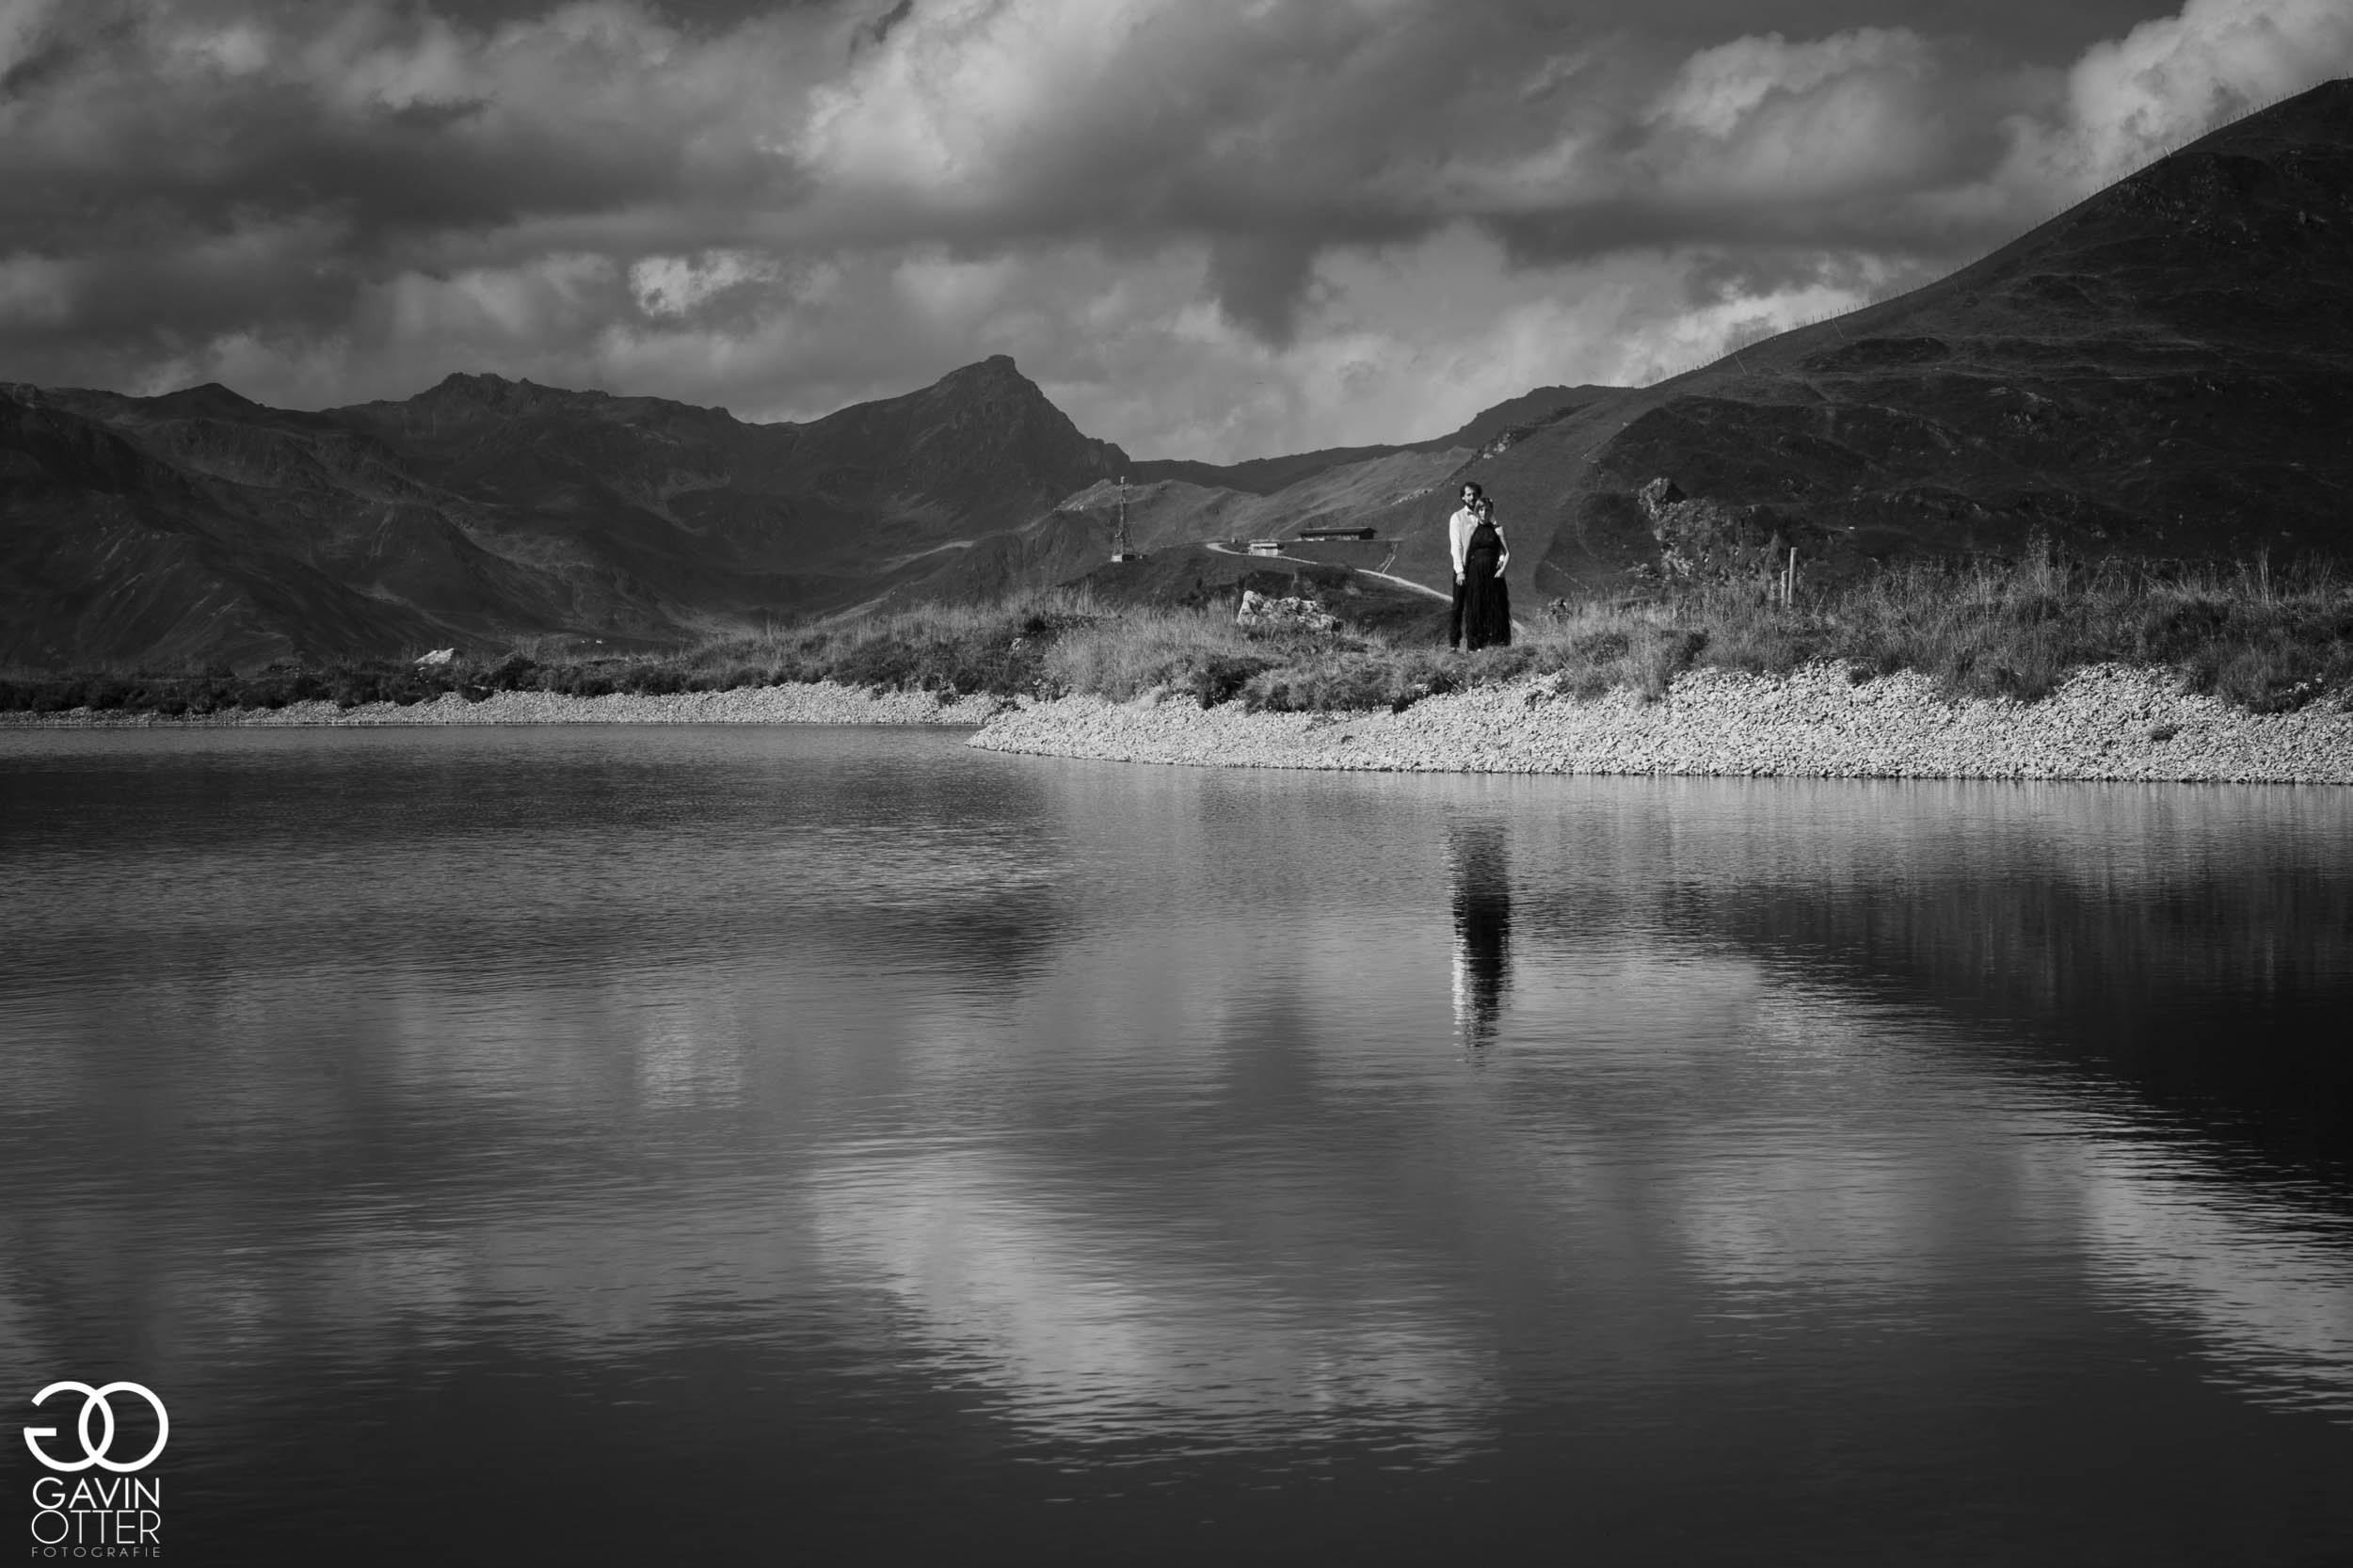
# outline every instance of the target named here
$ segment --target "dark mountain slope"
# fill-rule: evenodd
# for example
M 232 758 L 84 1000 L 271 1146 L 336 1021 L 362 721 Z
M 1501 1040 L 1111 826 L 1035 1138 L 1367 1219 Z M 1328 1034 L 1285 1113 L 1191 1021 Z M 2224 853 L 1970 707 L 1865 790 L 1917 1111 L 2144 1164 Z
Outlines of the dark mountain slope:
M 1003 355 L 952 372 L 934 386 L 903 397 L 859 405 L 804 425 L 749 426 L 778 488 L 817 494 L 842 505 L 866 508 L 884 520 L 952 530 L 958 536 L 1028 520 L 1089 482 L 1116 476 L 1129 462 L 1119 447 L 1086 437 Z
M 1003 356 L 963 368 L 914 394 L 853 407 L 808 424 L 746 424 L 723 412 L 651 399 L 560 391 L 488 376 L 454 376 L 416 399 L 334 410 L 334 417 L 369 430 L 432 482 L 496 508 L 493 523 L 547 550 L 583 544 L 604 555 L 634 552 L 633 568 L 664 582 L 702 559 L 726 573 L 792 574 L 801 581 L 789 599 L 825 598 L 823 580 L 839 579 L 835 597 L 856 597 L 894 558 L 1035 517 L 1073 490 L 1121 469 L 1119 449 L 1085 437 Z M 730 609 L 725 590 L 680 582 L 677 587 Z
M 1166 479 L 1128 486 L 1126 496 L 1130 547 L 1152 554 L 1225 539 L 1295 536 L 1303 527 L 1354 526 L 1369 511 L 1432 493 L 1432 487 L 1475 455 L 1467 448 L 1433 452 L 1391 448 L 1375 456 L 1319 471 L 1266 496 Z M 941 555 L 936 568 L 895 587 L 894 602 L 927 598 L 972 601 L 991 598 L 1010 587 L 1037 587 L 1072 580 L 1108 563 L 1121 499 L 1119 488 L 1108 482 L 1091 486 L 1034 522 L 983 538 L 967 551 Z M 1147 572 L 1139 581 L 1159 581 Z
M 749 425 L 715 409 L 458 375 L 412 399 L 309 414 L 264 408 L 215 385 L 147 399 L 72 390 L 0 388 L 0 659 L 39 664 L 251 663 L 280 656 L 395 652 L 451 642 L 497 643 L 537 632 L 675 641 L 704 626 L 844 606 L 936 569 L 944 549 L 1039 515 L 1126 464 L 1118 449 L 1084 436 L 1002 357 L 954 372 L 931 388 L 800 424 Z
M 185 478 L 186 522 L 238 556 L 296 561 L 380 603 L 417 611 L 403 622 L 479 635 L 544 630 L 563 623 L 579 610 L 560 585 L 484 548 L 473 537 L 477 516 L 463 501 L 421 479 L 386 445 L 328 415 L 268 409 L 215 384 L 149 399 L 76 392 L 49 393 L 48 400 L 103 422 L 144 456 Z
M 1779 530 L 1823 569 L 1906 552 L 2012 552 L 2038 531 L 2078 552 L 2159 557 L 2353 552 L 2353 82 L 2333 82 L 2204 137 L 1938 283 L 1834 321 L 1782 335 L 1684 377 L 1587 404 L 1463 472 L 1489 486 L 1542 594 L 1609 591 L 1658 552 L 1633 492 L 1657 475 Z M 1413 537 L 1406 567 L 1434 583 L 1442 556 L 1441 506 L 1394 508 L 1379 521 Z
M 1416 450 L 1435 451 L 1456 448 L 1481 450 L 1497 441 L 1517 439 L 1578 409 L 1622 393 L 1627 389 L 1589 384 L 1574 387 L 1545 386 L 1485 409 L 1450 435 L 1416 444 Z
M 383 591 L 385 584 L 431 577 L 454 621 L 493 600 L 501 567 L 429 511 L 384 501 L 358 528 L 338 532 L 324 523 L 349 511 L 331 486 L 296 487 L 290 498 L 214 472 L 180 467 L 100 421 L 12 389 L 0 395 L 0 661 L 29 665 L 147 661 L 168 665 L 346 652 L 394 653 L 430 639 L 443 625 Z M 299 469 L 298 456 L 261 463 Z
M 1267 497 L 1330 471 L 1407 453 L 1434 454 L 1461 448 L 1473 454 L 1498 440 L 1513 438 L 1624 389 L 1586 385 L 1577 387 L 1543 386 L 1482 411 L 1460 428 L 1444 436 L 1416 442 L 1326 449 L 1222 465 L 1183 459 L 1152 459 L 1130 462 L 1126 476 L 1141 484 L 1170 481 Z
M 1546 424 L 1623 389 L 1544 387 L 1486 410 L 1448 437 L 1401 446 L 1333 449 L 1223 467 L 1189 461 L 1130 462 L 1124 494 L 1130 548 L 1151 553 L 1234 538 L 1293 537 L 1305 528 L 1359 526 L 1370 515 L 1414 504 L 1426 510 L 1447 478 L 1483 452 L 1498 452 Z M 928 569 L 912 569 L 889 589 L 890 603 L 926 599 L 984 600 L 1013 588 L 1045 586 L 1094 573 L 1107 562 L 1124 491 L 1106 480 L 1064 499 L 1052 512 L 1020 527 L 984 537 L 963 552 L 939 552 Z M 1121 583 L 1158 584 L 1160 573 L 1115 573 Z M 1365 564 L 1385 559 L 1391 547 L 1384 544 Z
M 1138 485 L 1178 483 L 1201 489 L 1229 492 L 1239 495 L 1269 496 L 1326 471 L 1391 456 L 1403 448 L 1378 445 L 1322 449 L 1307 453 L 1252 459 L 1227 466 L 1189 459 L 1147 459 L 1130 462 L 1126 476 Z

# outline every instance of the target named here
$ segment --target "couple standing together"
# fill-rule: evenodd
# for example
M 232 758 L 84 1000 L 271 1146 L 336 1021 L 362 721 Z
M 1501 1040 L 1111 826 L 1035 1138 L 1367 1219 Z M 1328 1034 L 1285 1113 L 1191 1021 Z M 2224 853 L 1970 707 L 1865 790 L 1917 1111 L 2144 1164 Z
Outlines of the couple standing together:
M 1508 591 L 1503 574 L 1510 555 L 1494 518 L 1494 507 L 1478 483 L 1465 483 L 1461 492 L 1462 506 L 1449 520 L 1449 548 L 1453 570 L 1453 590 L 1449 646 L 1471 650 L 1511 643 L 1512 624 Z

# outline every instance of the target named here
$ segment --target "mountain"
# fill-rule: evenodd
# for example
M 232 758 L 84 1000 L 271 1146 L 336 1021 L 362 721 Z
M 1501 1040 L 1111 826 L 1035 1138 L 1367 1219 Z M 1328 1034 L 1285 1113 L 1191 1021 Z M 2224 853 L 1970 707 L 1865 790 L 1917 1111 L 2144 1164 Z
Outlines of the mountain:
M 1508 442 L 1585 407 L 1620 394 L 1626 389 L 1588 384 L 1575 387 L 1544 386 L 1484 410 L 1450 435 L 1417 444 L 1417 450 L 1432 451 L 1457 448 L 1484 449 L 1499 441 Z
M 1938 283 L 1837 319 L 1781 335 L 1669 382 L 1593 399 L 1461 471 L 1488 488 L 1539 596 L 1610 593 L 1660 553 L 1637 491 L 1657 477 L 1798 545 L 1808 568 L 1833 574 L 1909 553 L 2014 552 L 2037 534 L 2073 552 L 2147 557 L 2353 554 L 2353 82 L 2332 81 L 2191 143 Z M 1444 568 L 1435 508 L 1417 500 L 1367 518 L 1405 541 L 1398 569 L 1437 582 Z
M 21 664 L 261 663 L 272 658 L 400 653 L 440 643 L 501 643 L 536 632 L 670 643 L 711 626 L 846 606 L 936 568 L 939 552 L 1049 511 L 1061 499 L 1128 466 L 1120 449 L 1082 435 L 1007 358 L 953 371 L 932 387 L 801 424 L 757 424 L 661 399 L 564 391 L 488 376 L 454 376 L 414 398 L 304 414 L 269 409 L 213 385 L 148 399 L 88 391 L 0 386 L 0 663 Z
M 1407 453 L 1432 455 L 1457 450 L 1475 452 L 1623 390 L 1591 385 L 1576 387 L 1542 386 L 1483 411 L 1457 430 L 1441 437 L 1411 443 L 1321 449 L 1309 453 L 1257 459 L 1223 466 L 1184 459 L 1147 459 L 1131 464 L 1128 476 L 1144 483 L 1176 481 L 1212 490 L 1226 490 L 1269 497 L 1334 469 L 1378 460 Z
M 854 406 L 808 424 L 746 424 L 723 412 L 654 399 L 560 391 L 486 376 L 454 376 L 416 399 L 335 410 L 334 417 L 375 432 L 432 483 L 483 504 L 483 529 L 507 552 L 619 573 L 659 610 L 661 623 L 629 628 L 654 636 L 730 618 L 828 609 L 868 599 L 973 536 L 1033 518 L 1074 490 L 1122 469 L 1128 460 L 1116 446 L 1084 437 L 1005 356 L 996 356 L 905 396 Z M 616 624 L 632 606 L 619 602 L 588 606 L 587 624 Z
M 138 659 L 164 667 L 217 660 L 248 660 L 296 649 L 392 651 L 433 640 L 478 611 L 533 627 L 513 602 L 517 568 L 482 550 L 384 450 L 328 420 L 260 408 L 215 387 L 146 401 L 0 387 L 0 663 L 49 664 Z
M 447 643 L 487 648 L 538 634 L 639 645 L 673 643 L 714 628 L 933 598 L 968 599 L 1082 576 L 1109 555 L 1118 476 L 1152 468 L 1084 435 L 1001 355 L 952 372 L 929 388 L 798 424 L 748 424 L 714 408 L 459 374 L 413 397 L 306 413 L 267 408 L 214 384 L 146 399 L 87 390 L 0 386 L 0 664 L 183 666 L 356 654 L 392 656 Z M 1146 549 L 1339 520 L 1416 491 L 1475 454 L 1426 441 L 1236 465 L 1168 464 L 1195 477 L 1149 480 L 1131 489 L 1136 537 Z M 1509 406 L 1513 416 L 1559 411 L 1578 394 L 1546 388 Z
M 1501 451 L 1536 429 L 1623 389 L 1542 387 L 1486 410 L 1447 436 L 1403 445 L 1337 448 L 1221 466 L 1184 459 L 1130 462 L 1119 483 L 1101 481 L 1064 500 L 1053 511 L 1021 527 L 981 537 L 922 575 L 904 579 L 886 600 L 904 603 L 924 599 L 987 600 L 1012 589 L 1089 580 L 1096 589 L 1122 599 L 1095 571 L 1108 561 L 1124 510 L 1130 548 L 1151 553 L 1210 541 L 1294 536 L 1305 528 L 1363 526 L 1369 516 L 1413 508 L 1407 526 L 1448 511 L 1435 498 L 1451 494 L 1450 478 L 1477 457 Z M 1221 565 L 1196 562 L 1176 575 L 1127 573 L 1140 584 L 1186 584 L 1181 597 L 1191 601 L 1200 582 L 1230 577 Z M 1385 564 L 1397 552 L 1394 541 L 1363 552 L 1363 565 Z
M 2333 82 L 2201 138 L 1935 285 L 1744 348 L 1715 364 L 1647 389 L 1541 388 L 1433 440 L 1218 465 L 1141 461 L 1085 435 L 1003 356 L 958 370 L 923 390 L 798 424 L 758 424 L 681 404 L 458 375 L 412 398 L 304 414 L 266 408 L 214 385 L 151 398 L 0 384 L 0 665 L 171 665 L 502 644 L 534 634 L 669 644 L 713 628 L 1074 580 L 1105 562 L 1125 491 L 1131 541 L 1148 551 L 1335 524 L 1377 527 L 1384 568 L 1435 584 L 1446 580 L 1442 526 L 1460 481 L 1477 478 L 1498 502 L 1525 600 L 1620 592 L 1661 566 L 1660 535 L 1689 514 L 1798 547 L 1807 572 L 1833 576 L 1911 552 L 2015 552 L 2039 535 L 2079 553 L 2158 557 L 2353 552 L 2353 82 Z M 1661 477 L 1692 500 L 1663 513 L 1637 497 Z M 1198 561 L 1173 575 L 1197 585 L 1227 568 Z

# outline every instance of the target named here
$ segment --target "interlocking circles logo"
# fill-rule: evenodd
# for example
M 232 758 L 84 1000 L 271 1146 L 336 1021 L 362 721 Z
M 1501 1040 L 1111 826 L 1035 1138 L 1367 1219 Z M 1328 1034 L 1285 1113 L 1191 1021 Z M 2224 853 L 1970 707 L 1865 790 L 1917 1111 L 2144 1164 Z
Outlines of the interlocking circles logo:
M 169 1438 L 169 1418 L 162 1399 L 140 1384 L 121 1380 L 96 1387 L 75 1381 L 57 1381 L 41 1389 L 30 1402 L 39 1409 L 63 1394 L 82 1396 L 67 1441 L 58 1426 L 26 1426 L 24 1434 L 27 1448 L 52 1474 L 38 1477 L 32 1489 L 36 1512 L 31 1526 L 35 1558 L 118 1559 L 160 1557 L 161 1477 L 139 1476 L 161 1455 Z M 114 1399 L 135 1395 L 119 1427 Z M 152 1439 L 145 1436 L 147 1411 L 152 1414 Z M 121 1456 L 117 1453 L 118 1438 L 128 1435 Z M 63 1408 L 45 1413 L 55 1419 L 63 1416 Z M 62 1477 L 80 1476 L 70 1487 Z M 144 1451 L 135 1451 L 145 1438 Z

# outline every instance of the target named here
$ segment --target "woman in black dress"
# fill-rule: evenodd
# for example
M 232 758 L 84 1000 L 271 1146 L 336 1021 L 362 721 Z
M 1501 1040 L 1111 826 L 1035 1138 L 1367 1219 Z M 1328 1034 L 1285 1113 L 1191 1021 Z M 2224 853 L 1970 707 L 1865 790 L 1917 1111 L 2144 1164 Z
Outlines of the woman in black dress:
M 1463 643 L 1468 651 L 1493 646 L 1506 646 L 1511 642 L 1512 625 L 1508 588 L 1503 575 L 1510 552 L 1494 520 L 1493 504 L 1482 497 L 1476 504 L 1478 518 L 1465 548 L 1463 584 Z

